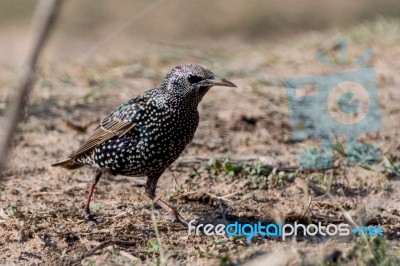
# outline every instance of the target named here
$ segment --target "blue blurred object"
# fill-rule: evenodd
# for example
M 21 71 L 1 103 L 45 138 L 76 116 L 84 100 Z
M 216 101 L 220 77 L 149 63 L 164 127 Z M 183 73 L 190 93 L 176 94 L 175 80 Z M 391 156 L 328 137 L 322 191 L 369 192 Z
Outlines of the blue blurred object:
M 365 68 L 357 71 L 336 73 L 328 75 L 294 78 L 286 80 L 286 85 L 291 116 L 292 139 L 298 141 L 309 139 L 321 139 L 323 143 L 322 148 L 317 150 L 308 150 L 300 155 L 300 166 L 304 168 L 332 168 L 332 139 L 336 136 L 346 136 L 348 140 L 346 155 L 349 163 L 370 163 L 380 161 L 381 155 L 379 149 L 367 144 L 357 143 L 357 137 L 360 133 L 377 132 L 381 130 L 381 118 L 376 76 L 375 71 L 371 68 Z M 307 86 L 313 86 L 315 91 L 310 95 L 299 95 L 298 91 Z M 365 63 L 365 57 L 360 61 Z

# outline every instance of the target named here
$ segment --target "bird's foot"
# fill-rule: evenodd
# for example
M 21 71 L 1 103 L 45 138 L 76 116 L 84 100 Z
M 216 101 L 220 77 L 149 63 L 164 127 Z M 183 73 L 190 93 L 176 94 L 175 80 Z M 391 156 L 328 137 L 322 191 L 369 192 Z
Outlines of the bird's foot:
M 96 226 L 98 223 L 96 219 L 90 212 L 90 210 L 88 210 L 85 208 L 83 215 L 84 220 L 90 225 L 92 226 Z
M 155 202 L 159 205 L 165 210 L 169 213 L 167 217 L 166 215 L 166 219 L 174 223 L 177 222 L 178 222 L 186 226 L 186 228 L 189 224 L 179 213 L 176 209 L 171 206 L 164 201 L 160 199 L 159 199 Z
M 182 224 L 187 227 L 188 227 L 189 224 L 188 221 L 183 218 L 178 212 L 173 212 L 175 213 L 169 213 L 168 215 L 164 216 L 166 220 L 167 220 L 173 223 L 177 222 Z

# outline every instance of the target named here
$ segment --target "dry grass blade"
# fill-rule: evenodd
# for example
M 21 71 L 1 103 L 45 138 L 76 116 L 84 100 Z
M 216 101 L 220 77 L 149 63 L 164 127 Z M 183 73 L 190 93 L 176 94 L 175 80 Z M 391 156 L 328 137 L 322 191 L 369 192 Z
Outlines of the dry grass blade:
M 154 204 L 152 204 L 151 207 L 151 215 L 153 227 L 157 240 L 159 248 L 160 258 L 160 265 L 166 265 L 166 261 L 165 254 L 159 231 L 158 228 L 156 219 L 154 213 Z

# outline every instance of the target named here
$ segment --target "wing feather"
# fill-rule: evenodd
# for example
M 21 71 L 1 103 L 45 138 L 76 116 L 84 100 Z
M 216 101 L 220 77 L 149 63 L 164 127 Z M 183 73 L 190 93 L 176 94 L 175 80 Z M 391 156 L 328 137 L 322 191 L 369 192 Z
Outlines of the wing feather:
M 97 146 L 114 137 L 117 136 L 121 137 L 131 130 L 133 130 L 137 123 L 132 123 L 124 121 L 116 121 L 115 118 L 109 122 L 103 122 L 94 130 L 92 134 L 86 142 L 77 150 L 69 156 L 70 158 L 77 157 L 86 153 L 92 150 L 97 147 Z
M 121 137 L 137 129 L 135 129 L 138 125 L 141 113 L 145 112 L 147 107 L 151 102 L 150 100 L 158 89 L 158 88 L 148 91 L 137 97 L 132 99 L 116 108 L 109 116 L 107 116 L 93 132 L 87 141 L 77 150 L 65 159 L 59 162 L 52 164 L 52 166 L 58 166 L 70 169 L 75 169 L 83 166 L 84 164 L 75 161 L 75 158 L 86 154 L 108 140 L 116 136 Z
M 142 95 L 142 97 L 135 98 L 126 103 L 121 105 L 114 110 L 110 115 L 106 117 L 94 131 L 87 141 L 77 150 L 68 157 L 70 158 L 74 158 L 82 155 L 94 149 L 99 145 L 116 136 L 122 137 L 123 136 L 134 129 L 137 124 L 136 117 L 139 111 L 144 109 L 148 102 L 149 98 Z

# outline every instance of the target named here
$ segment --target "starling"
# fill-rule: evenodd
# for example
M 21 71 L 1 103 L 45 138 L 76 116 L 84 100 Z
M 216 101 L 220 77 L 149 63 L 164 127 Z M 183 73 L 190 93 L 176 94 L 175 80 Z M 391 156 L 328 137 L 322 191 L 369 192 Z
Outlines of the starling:
M 217 77 L 210 71 L 198 65 L 185 64 L 174 67 L 167 75 L 159 88 L 152 89 L 120 105 L 107 116 L 93 132 L 87 141 L 77 150 L 64 160 L 51 165 L 63 167 L 67 169 L 76 169 L 86 165 L 91 166 L 94 170 L 94 177 L 89 186 L 88 197 L 84 209 L 85 220 L 94 221 L 94 217 L 90 214 L 90 203 L 95 187 L 103 174 L 134 176 L 148 176 L 144 191 L 151 200 L 155 200 L 155 193 L 158 180 L 167 167 L 175 161 L 192 140 L 199 122 L 198 105 L 209 89 L 214 86 L 237 87 L 232 82 Z M 172 215 L 173 220 L 187 223 L 176 210 L 161 199 L 155 202 Z

